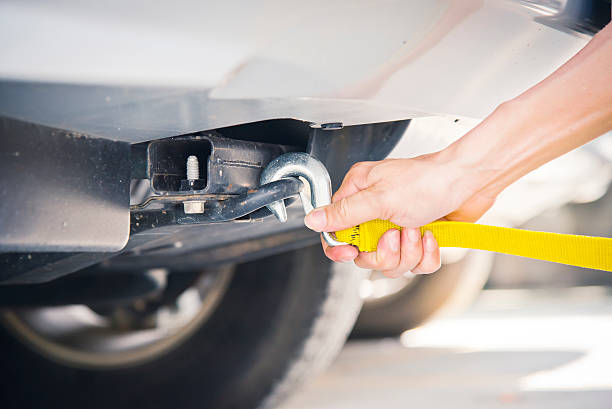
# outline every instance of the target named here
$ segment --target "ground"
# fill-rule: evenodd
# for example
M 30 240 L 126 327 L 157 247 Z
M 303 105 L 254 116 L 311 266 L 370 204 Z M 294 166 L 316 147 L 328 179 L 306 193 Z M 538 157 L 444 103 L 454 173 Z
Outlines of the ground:
M 591 408 L 612 408 L 612 290 L 602 285 L 559 289 L 501 289 L 484 291 L 472 308 L 459 316 L 438 319 L 394 339 L 349 342 L 331 368 L 315 379 L 290 399 L 282 409 L 405 408 L 532 408 L 536 409 Z

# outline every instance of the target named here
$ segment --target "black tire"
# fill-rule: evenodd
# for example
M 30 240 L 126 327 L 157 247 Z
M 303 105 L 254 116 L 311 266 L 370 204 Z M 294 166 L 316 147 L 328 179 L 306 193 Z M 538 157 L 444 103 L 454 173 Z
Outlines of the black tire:
M 328 365 L 343 344 L 361 307 L 358 288 L 363 276 L 327 261 L 318 245 L 238 266 L 223 298 L 211 316 L 187 339 L 173 349 L 152 360 L 127 367 L 100 370 L 71 367 L 43 356 L 18 339 L 5 328 L 0 332 L 0 343 L 3 364 L 0 379 L 0 407 L 21 409 L 50 407 L 75 408 L 229 408 L 273 407 L 306 378 Z
M 351 336 L 358 338 L 375 338 L 397 336 L 403 332 L 421 325 L 443 311 L 451 311 L 456 312 L 470 304 L 485 284 L 491 269 L 493 254 L 484 252 L 470 251 L 464 258 L 457 262 L 443 265 L 441 269 L 433 274 L 415 276 L 405 287 L 391 295 L 365 302 Z

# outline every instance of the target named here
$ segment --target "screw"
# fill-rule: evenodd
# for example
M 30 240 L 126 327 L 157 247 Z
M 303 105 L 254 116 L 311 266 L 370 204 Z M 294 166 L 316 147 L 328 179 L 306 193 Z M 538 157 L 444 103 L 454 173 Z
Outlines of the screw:
M 186 176 L 190 186 L 193 188 L 194 182 L 199 179 L 199 164 L 197 156 L 191 155 L 187 158 L 186 171 Z M 199 214 L 204 212 L 205 201 L 183 201 L 184 211 L 187 214 Z
M 198 179 L 199 179 L 199 164 L 197 156 L 191 155 L 187 158 L 186 171 L 186 176 L 188 181 L 192 182 Z

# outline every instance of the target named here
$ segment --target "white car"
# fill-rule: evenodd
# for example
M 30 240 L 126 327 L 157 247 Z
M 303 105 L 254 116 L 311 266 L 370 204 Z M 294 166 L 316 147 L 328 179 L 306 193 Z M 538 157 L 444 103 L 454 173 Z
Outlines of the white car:
M 124 2 L 63 1 L 2 1 L 0 5 L 0 299 L 2 328 L 0 332 L 0 408 L 172 408 L 225 408 L 274 407 L 305 379 L 325 367 L 341 348 L 358 315 L 364 297 L 363 272 L 349 265 L 334 265 L 323 256 L 317 235 L 304 229 L 299 201 L 289 206 L 287 223 L 279 223 L 262 208 L 273 199 L 293 199 L 302 184 L 292 179 L 260 187 L 259 174 L 270 161 L 286 151 L 308 152 L 326 165 L 335 189 L 353 162 L 384 159 L 397 145 L 420 151 L 430 149 L 422 139 L 410 139 L 433 116 L 453 127 L 481 120 L 497 106 L 546 77 L 581 48 L 609 19 L 609 1 L 406 1 Z

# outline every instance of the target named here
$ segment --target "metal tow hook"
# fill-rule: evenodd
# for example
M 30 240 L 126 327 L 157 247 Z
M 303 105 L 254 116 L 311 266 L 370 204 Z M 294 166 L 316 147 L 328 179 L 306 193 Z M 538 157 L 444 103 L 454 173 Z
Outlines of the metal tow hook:
M 331 202 L 331 183 L 328 171 L 321 162 L 307 153 L 297 152 L 293 152 L 284 154 L 271 161 L 263 171 L 260 178 L 260 185 L 262 185 L 285 178 L 292 177 L 305 179 L 310 188 L 310 198 L 303 188 L 300 194 L 305 213 L 309 213 L 312 209 L 330 204 Z M 281 222 L 287 222 L 287 213 L 283 200 L 270 203 L 266 206 L 275 217 Z M 336 240 L 329 231 L 321 233 L 326 243 L 331 246 L 345 245 L 346 243 Z

